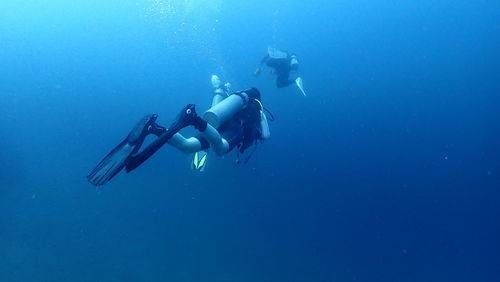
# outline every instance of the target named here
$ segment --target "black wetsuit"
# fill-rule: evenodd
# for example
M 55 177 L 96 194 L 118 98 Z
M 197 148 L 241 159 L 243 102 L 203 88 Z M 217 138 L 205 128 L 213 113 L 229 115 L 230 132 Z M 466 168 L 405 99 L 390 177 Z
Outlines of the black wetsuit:
M 291 56 L 289 53 L 286 58 L 271 58 L 268 53 L 261 61 L 261 65 L 265 63 L 268 66 L 274 69 L 275 74 L 277 75 L 276 84 L 277 87 L 280 88 L 286 87 L 295 82 L 295 80 L 289 78 L 292 71 L 297 71 L 298 67 L 298 64 L 291 64 Z

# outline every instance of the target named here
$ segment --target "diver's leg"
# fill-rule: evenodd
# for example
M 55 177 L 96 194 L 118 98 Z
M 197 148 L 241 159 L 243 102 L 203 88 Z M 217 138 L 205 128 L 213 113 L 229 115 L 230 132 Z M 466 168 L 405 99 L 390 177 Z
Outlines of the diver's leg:
M 220 133 L 213 127 L 211 125 L 207 124 L 206 128 L 202 132 L 200 129 L 201 136 L 195 137 L 186 138 L 179 133 L 176 134 L 167 142 L 171 145 L 176 148 L 185 153 L 193 153 L 201 150 L 205 150 L 209 147 L 213 149 L 217 155 L 222 155 L 228 152 L 230 147 L 228 143 L 225 139 L 221 137 Z
M 228 152 L 229 147 L 228 143 L 225 139 L 221 137 L 220 133 L 213 127 L 209 124 L 208 123 L 204 131 L 200 130 L 202 134 L 206 139 L 217 155 L 222 155 Z
M 208 149 L 208 147 L 213 148 L 217 155 L 222 155 L 228 152 L 230 147 L 229 143 L 225 139 L 221 137 L 220 133 L 214 128 L 212 126 L 208 125 L 206 129 L 201 132 L 201 136 L 197 137 L 193 137 L 187 138 L 179 133 L 176 134 L 167 142 L 172 146 L 185 153 L 192 153 Z
M 160 130 L 164 132 L 162 134 L 145 148 L 145 149 L 138 153 L 129 157 L 125 166 L 127 173 L 133 170 L 139 166 L 155 153 L 177 133 L 183 128 L 193 124 L 196 128 L 200 127 L 200 121 L 202 119 L 198 117 L 195 111 L 195 107 L 193 104 L 189 104 L 180 112 L 177 118 L 168 129 Z
M 203 142 L 198 138 L 194 137 L 186 138 L 181 134 L 177 133 L 168 141 L 169 144 L 176 148 L 185 153 L 193 153 L 202 150 L 207 149 L 207 146 L 211 147 L 215 151 L 217 155 L 222 155 L 228 152 L 230 147 L 228 143 L 219 133 L 213 126 L 207 125 L 204 131 L 201 131 Z M 208 144 L 205 143 L 208 142 Z
M 290 80 L 288 74 L 278 73 L 276 83 L 277 88 L 282 88 L 286 87 L 295 82 L 294 80 Z
M 191 153 L 197 152 L 201 150 L 202 150 L 202 145 L 199 139 L 194 137 L 186 138 L 182 135 L 179 133 L 175 133 L 172 137 L 168 142 L 169 144 L 183 152 L 188 154 Z
M 227 94 L 225 97 L 221 94 L 218 93 L 214 94 L 214 96 L 212 100 L 212 104 L 211 105 L 212 107 L 219 103 L 227 97 Z

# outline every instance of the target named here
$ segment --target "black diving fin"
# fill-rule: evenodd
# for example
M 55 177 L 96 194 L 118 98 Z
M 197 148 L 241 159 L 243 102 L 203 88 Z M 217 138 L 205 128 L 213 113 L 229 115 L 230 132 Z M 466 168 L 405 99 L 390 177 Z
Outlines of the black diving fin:
M 105 184 L 124 168 L 130 156 L 137 153 L 149 132 L 150 128 L 154 125 L 158 116 L 155 114 L 151 114 L 143 117 L 133 128 L 126 138 L 109 153 L 104 158 L 90 173 L 87 178 L 90 183 L 96 186 L 100 186 Z

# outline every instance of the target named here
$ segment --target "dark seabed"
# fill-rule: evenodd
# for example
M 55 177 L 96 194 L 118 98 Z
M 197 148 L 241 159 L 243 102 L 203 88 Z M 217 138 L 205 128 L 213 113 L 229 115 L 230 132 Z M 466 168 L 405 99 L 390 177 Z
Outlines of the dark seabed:
M 0 1 L 0 246 L 0 281 L 51 281 L 296 282 L 372 281 L 389 282 L 489 282 L 500 281 L 500 106 L 500 2 L 491 0 L 456 1 L 332 0 L 292 1 L 152 0 L 118 1 L 77 0 L 25 1 Z M 160 124 L 168 125 L 183 105 L 194 102 L 202 112 L 211 102 L 210 75 L 214 73 L 231 82 L 235 91 L 253 86 L 260 88 L 264 102 L 277 119 L 271 124 L 272 138 L 259 146 L 248 165 L 236 165 L 234 152 L 222 158 L 211 154 L 203 174 L 190 169 L 191 157 L 166 146 L 132 174 L 121 173 L 107 185 L 97 189 L 84 178 L 97 162 L 126 135 L 133 124 L 145 113 L 158 113 Z M 269 44 L 298 53 L 307 97 L 303 97 L 295 87 L 277 89 L 266 69 L 258 79 L 251 75 Z

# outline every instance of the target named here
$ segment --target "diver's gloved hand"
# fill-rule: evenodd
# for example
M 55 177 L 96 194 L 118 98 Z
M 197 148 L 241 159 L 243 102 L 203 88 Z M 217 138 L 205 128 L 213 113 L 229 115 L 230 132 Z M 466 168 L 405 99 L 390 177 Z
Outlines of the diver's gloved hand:
M 194 104 L 188 104 L 182 109 L 177 118 L 175 124 L 176 124 L 174 127 L 184 128 L 190 125 L 193 125 L 196 129 L 200 131 L 204 131 L 205 130 L 207 126 L 207 122 L 202 119 L 197 115 Z

